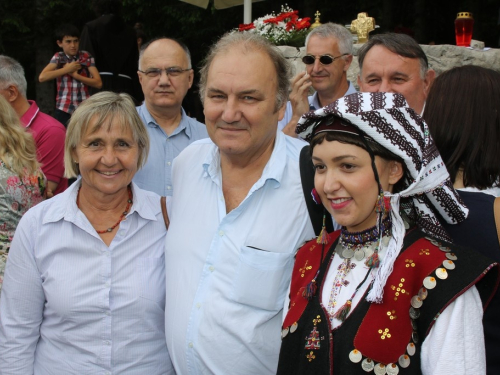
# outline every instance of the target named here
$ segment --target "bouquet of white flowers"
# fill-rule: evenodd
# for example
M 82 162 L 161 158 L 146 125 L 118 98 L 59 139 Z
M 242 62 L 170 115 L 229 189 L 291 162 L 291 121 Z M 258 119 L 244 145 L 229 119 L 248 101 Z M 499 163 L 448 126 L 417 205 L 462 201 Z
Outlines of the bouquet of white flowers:
M 251 32 L 258 33 L 277 45 L 287 45 L 299 47 L 304 46 L 304 42 L 310 25 L 310 17 L 299 18 L 298 11 L 290 8 L 286 5 L 281 7 L 281 13 L 277 15 L 273 13 L 257 19 L 253 22 L 249 24 L 240 24 L 237 30 L 240 32 Z

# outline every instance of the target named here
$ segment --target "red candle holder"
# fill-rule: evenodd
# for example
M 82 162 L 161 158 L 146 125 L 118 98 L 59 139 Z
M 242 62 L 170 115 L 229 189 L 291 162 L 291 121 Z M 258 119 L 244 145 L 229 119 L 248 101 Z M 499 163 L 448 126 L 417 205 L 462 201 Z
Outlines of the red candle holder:
M 474 21 L 472 13 L 468 12 L 459 12 L 455 21 L 455 26 L 456 42 L 457 46 L 462 46 L 469 47 L 471 43 L 472 37 L 472 33 Z

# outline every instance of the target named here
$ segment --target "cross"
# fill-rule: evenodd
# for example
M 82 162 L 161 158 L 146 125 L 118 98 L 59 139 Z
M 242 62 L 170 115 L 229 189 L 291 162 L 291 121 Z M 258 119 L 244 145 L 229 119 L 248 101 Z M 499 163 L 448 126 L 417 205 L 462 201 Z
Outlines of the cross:
M 318 10 L 315 14 L 315 18 L 319 18 L 321 14 Z
M 367 13 L 363 12 L 359 13 L 357 19 L 352 21 L 350 30 L 357 33 L 358 39 L 358 43 L 365 43 L 368 39 L 368 33 L 374 30 L 375 26 L 375 19 L 372 17 L 367 17 Z

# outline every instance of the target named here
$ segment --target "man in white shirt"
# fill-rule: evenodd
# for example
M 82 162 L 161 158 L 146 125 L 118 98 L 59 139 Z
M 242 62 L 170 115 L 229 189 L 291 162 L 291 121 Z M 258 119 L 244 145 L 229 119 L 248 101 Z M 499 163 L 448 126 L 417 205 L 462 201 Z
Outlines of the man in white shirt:
M 405 34 L 388 33 L 375 35 L 358 50 L 358 58 L 360 72 L 358 78 L 358 83 L 361 92 L 384 92 L 399 93 L 404 96 L 409 106 L 421 115 L 423 111 L 428 92 L 435 77 L 435 71 L 429 68 L 427 57 L 418 43 L 411 37 Z
M 256 34 L 236 33 L 224 35 L 212 48 L 200 73 L 200 94 L 204 103 L 205 120 L 210 139 L 200 140 L 187 147 L 175 160 L 172 173 L 174 194 L 169 211 L 171 221 L 166 242 L 166 311 L 165 324 L 167 345 L 177 374 L 193 374 L 276 374 L 281 337 L 282 310 L 296 251 L 301 244 L 314 236 L 302 190 L 299 171 L 299 153 L 304 143 L 277 131 L 277 123 L 284 113 L 289 83 L 289 67 L 287 61 L 268 41 Z
M 347 72 L 352 62 L 353 44 L 352 34 L 342 25 L 331 23 L 326 23 L 314 29 L 308 35 L 305 42 L 306 54 L 302 59 L 306 66 L 306 70 L 297 74 L 292 81 L 292 88 L 284 117 L 278 124 L 278 128 L 290 136 L 297 137 L 295 129 L 299 119 L 304 113 L 323 107 L 342 97 L 356 92 L 355 87 L 347 79 Z M 310 86 L 316 91 L 313 95 L 308 96 Z

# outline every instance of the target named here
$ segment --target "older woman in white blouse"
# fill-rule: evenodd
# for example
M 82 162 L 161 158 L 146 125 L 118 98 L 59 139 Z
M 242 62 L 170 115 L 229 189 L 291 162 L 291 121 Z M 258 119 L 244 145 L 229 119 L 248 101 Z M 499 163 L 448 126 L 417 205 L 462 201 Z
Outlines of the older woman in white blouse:
M 140 189 L 131 182 L 136 171 L 144 164 L 149 148 L 148 136 L 129 95 L 103 92 L 89 98 L 75 111 L 68 126 L 65 149 L 66 177 L 82 176 L 63 193 L 37 206 L 26 214 L 20 222 L 11 247 L 0 304 L 0 374 L 165 374 L 173 372 L 165 342 L 164 323 L 165 290 L 164 239 L 166 231 L 158 195 Z

